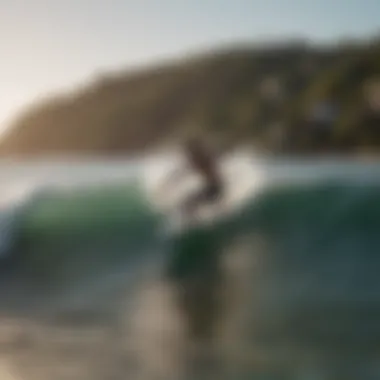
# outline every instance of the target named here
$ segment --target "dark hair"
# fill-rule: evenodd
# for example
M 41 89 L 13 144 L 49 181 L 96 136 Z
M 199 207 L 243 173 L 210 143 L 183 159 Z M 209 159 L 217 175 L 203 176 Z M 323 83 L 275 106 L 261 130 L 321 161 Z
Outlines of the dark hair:
M 184 145 L 186 149 L 191 150 L 197 150 L 203 146 L 202 141 L 199 137 L 195 136 L 193 136 L 186 138 L 186 140 L 184 141 Z

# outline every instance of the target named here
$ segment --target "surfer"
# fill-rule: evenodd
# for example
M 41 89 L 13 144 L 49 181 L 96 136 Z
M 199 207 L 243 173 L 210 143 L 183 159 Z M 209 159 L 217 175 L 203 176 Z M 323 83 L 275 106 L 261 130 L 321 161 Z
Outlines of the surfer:
M 218 167 L 216 155 L 212 154 L 211 150 L 207 148 L 203 142 L 199 138 L 191 137 L 184 142 L 184 151 L 186 160 L 190 170 L 198 174 L 202 179 L 204 184 L 201 189 L 190 195 L 184 203 L 183 208 L 184 214 L 189 217 L 193 215 L 197 208 L 204 205 L 217 203 L 223 195 L 224 191 L 224 183 Z M 168 183 L 178 179 L 186 174 L 186 170 L 184 168 L 180 168 L 171 174 Z

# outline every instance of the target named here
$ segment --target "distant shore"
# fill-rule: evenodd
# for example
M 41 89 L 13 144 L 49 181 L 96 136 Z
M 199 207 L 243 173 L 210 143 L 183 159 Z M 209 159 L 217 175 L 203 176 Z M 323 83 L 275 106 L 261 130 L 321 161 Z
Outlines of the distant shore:
M 106 74 L 76 92 L 56 96 L 26 109 L 12 124 L 0 142 L 0 156 L 6 157 L 86 156 L 112 157 L 140 154 L 162 144 L 175 141 L 192 130 L 232 147 L 243 143 L 268 154 L 347 154 L 351 155 L 376 154 L 380 145 L 380 78 L 378 72 L 380 60 L 380 38 L 371 40 L 325 46 L 294 42 L 273 45 L 233 48 L 197 55 L 192 59 L 163 64 L 155 68 L 146 68 L 140 71 Z

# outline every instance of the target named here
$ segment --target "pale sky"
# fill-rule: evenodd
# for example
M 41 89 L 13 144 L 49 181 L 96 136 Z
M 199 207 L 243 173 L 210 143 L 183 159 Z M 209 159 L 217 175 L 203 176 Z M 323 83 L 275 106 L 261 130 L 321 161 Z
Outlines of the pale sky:
M 323 41 L 349 36 L 357 37 L 373 35 L 380 30 L 380 0 L 82 0 L 0 0 L 0 130 L 6 127 L 21 107 L 42 96 L 72 87 L 92 78 L 99 73 L 178 56 L 189 51 L 200 51 L 209 47 L 241 41 L 260 41 L 262 37 L 278 39 L 282 36 L 303 36 Z

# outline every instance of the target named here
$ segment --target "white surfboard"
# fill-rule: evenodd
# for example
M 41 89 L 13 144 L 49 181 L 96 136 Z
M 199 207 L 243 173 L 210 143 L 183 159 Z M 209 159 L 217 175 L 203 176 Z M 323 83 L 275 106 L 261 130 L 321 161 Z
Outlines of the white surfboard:
M 216 219 L 226 215 L 238 207 L 247 197 L 252 195 L 256 189 L 262 188 L 264 176 L 259 167 L 252 164 L 252 160 L 245 157 L 234 156 L 232 159 L 226 159 L 221 163 L 222 173 L 224 179 L 225 185 L 224 195 L 221 201 L 199 207 L 194 218 L 189 219 L 181 213 L 182 206 L 189 196 L 202 188 L 203 183 L 196 175 L 189 173 L 186 178 L 173 186 L 169 191 L 166 188 L 164 194 L 161 190 L 167 175 L 170 170 L 166 170 L 163 164 L 160 168 L 157 164 L 151 171 L 147 171 L 148 195 L 158 209 L 168 215 L 168 221 L 165 229 L 171 231 L 188 227 L 194 224 L 210 223 Z M 173 159 L 168 162 L 168 166 L 172 166 L 172 162 L 179 162 Z M 155 181 L 150 180 L 155 176 Z

